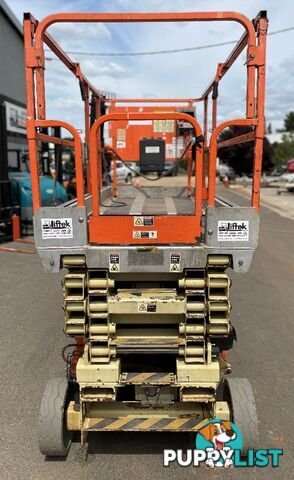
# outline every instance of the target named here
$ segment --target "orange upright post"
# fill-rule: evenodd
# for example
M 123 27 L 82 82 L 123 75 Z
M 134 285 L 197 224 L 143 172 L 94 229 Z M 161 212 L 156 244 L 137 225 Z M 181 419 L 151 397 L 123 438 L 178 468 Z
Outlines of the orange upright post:
M 14 214 L 13 214 L 11 218 L 12 224 L 12 229 L 13 239 L 14 241 L 20 238 L 21 234 L 20 222 L 20 218 L 18 215 Z

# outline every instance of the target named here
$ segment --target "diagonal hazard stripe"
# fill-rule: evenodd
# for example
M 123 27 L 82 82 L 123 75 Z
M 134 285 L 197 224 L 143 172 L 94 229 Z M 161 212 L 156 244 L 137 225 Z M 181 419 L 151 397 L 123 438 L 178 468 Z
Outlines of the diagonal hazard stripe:
M 166 382 L 170 383 L 172 379 L 172 377 L 170 374 L 164 373 L 156 373 L 149 377 L 148 379 L 148 383 L 153 383 L 151 382 L 158 383 L 162 383 L 160 382 L 166 383 Z
M 141 383 L 145 381 L 151 377 L 154 376 L 154 373 L 128 373 L 126 380 L 127 382 L 131 382 L 130 381 L 134 383 L 136 382 Z
M 141 431 L 195 431 L 199 429 L 199 425 L 203 422 L 199 422 L 197 418 L 160 418 L 159 416 L 147 417 L 138 417 L 131 416 L 127 417 L 105 418 L 96 419 L 96 423 L 88 427 L 84 426 L 86 431 L 132 431 L 134 430 Z
M 149 429 L 154 430 L 161 430 L 165 428 L 168 424 L 170 424 L 173 419 L 169 418 L 164 418 L 158 419 L 157 417 L 157 421 L 152 425 L 153 426 Z
M 155 383 L 172 383 L 174 379 L 174 375 L 169 373 L 163 372 L 165 373 L 148 373 L 144 372 L 146 373 L 128 373 L 126 378 L 125 381 L 127 383 L 146 383 L 150 384 Z
M 134 426 L 145 421 L 147 417 L 143 418 L 141 418 L 135 417 L 137 418 L 131 417 L 123 417 L 118 419 L 104 428 L 106 430 L 122 430 L 130 428 L 130 429 L 134 428 Z
M 193 418 L 188 420 L 187 420 L 185 424 L 179 429 L 181 430 L 191 430 L 198 425 L 199 422 L 197 418 Z
M 181 429 L 182 425 L 186 423 L 187 421 L 187 419 L 179 418 L 175 418 L 177 419 L 170 419 L 170 423 L 163 429 L 170 430 L 174 430 L 172 429 L 178 430 L 176 429 Z
M 146 416 L 145 418 L 141 417 L 135 417 L 137 418 L 129 419 L 128 423 L 125 424 L 121 427 L 117 429 L 119 430 L 135 430 L 139 428 L 141 423 L 145 422 L 147 420 Z
M 158 417 L 150 417 L 146 419 L 139 425 L 138 425 L 137 429 L 142 430 L 152 430 L 152 426 L 156 423 L 158 422 Z
M 118 420 L 118 417 L 114 418 L 109 418 L 99 419 L 99 421 L 87 428 L 87 430 L 91 430 L 104 429 L 104 428 L 112 423 L 113 423 Z

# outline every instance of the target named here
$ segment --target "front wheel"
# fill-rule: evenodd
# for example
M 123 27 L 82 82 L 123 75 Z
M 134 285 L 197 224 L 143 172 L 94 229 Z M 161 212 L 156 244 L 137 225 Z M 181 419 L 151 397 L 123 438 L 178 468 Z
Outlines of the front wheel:
M 72 432 L 66 429 L 66 410 L 69 398 L 69 385 L 66 378 L 53 378 L 47 382 L 41 404 L 39 419 L 39 446 L 41 453 L 47 456 L 65 456 L 69 451 L 72 440 Z
M 231 420 L 241 431 L 243 439 L 243 445 L 241 453 L 244 457 L 247 453 L 248 449 L 258 449 L 258 438 L 259 440 L 258 424 L 255 401 L 251 385 L 248 379 L 244 378 L 225 378 L 223 381 L 223 390 L 222 392 L 223 400 L 228 402 L 231 413 Z

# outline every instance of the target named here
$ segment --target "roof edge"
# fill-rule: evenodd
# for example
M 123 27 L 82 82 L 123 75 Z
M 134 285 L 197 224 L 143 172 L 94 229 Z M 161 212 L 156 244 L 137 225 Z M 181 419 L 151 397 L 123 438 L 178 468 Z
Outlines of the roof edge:
M 20 22 L 7 4 L 4 0 L 0 0 L 0 9 L 8 19 L 13 26 L 22 37 L 23 37 L 23 28 Z

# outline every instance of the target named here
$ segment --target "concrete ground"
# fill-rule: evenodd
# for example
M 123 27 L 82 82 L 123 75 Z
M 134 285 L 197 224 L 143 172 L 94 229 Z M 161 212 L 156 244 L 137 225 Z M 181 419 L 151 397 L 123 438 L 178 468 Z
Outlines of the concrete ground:
M 266 206 L 280 215 L 294 220 L 294 192 L 284 192 L 279 195 L 278 194 L 279 187 L 265 187 L 261 189 L 261 201 L 262 205 Z M 233 185 L 229 188 L 235 192 L 249 199 L 251 196 L 251 186 L 243 187 L 239 185 Z
M 62 335 L 63 313 L 61 309 L 62 295 L 60 284 L 62 275 L 45 274 L 37 256 L 12 253 L 0 253 L 1 315 L 1 412 L 2 426 L 0 458 L 0 480 L 52 480 L 64 478 L 72 480 L 91 479 L 115 480 L 120 479 L 136 480 L 193 479 L 289 479 L 293 477 L 294 466 L 293 405 L 294 392 L 293 383 L 294 360 L 293 351 L 294 325 L 293 318 L 293 273 L 294 257 L 293 240 L 294 222 L 278 215 L 267 208 L 261 208 L 261 240 L 251 269 L 248 274 L 232 275 L 233 284 L 231 298 L 233 306 L 232 319 L 237 331 L 238 340 L 230 356 L 234 377 L 248 377 L 252 383 L 256 399 L 260 425 L 260 448 L 284 448 L 284 455 L 279 468 L 241 469 L 213 472 L 203 467 L 199 469 L 178 467 L 163 468 L 163 448 L 182 449 L 191 448 L 191 438 L 186 434 L 162 433 L 107 433 L 90 436 L 87 462 L 81 457 L 79 443 L 74 443 L 66 460 L 45 460 L 38 450 L 37 428 L 39 406 L 46 382 L 51 377 L 64 375 L 64 365 L 60 355 L 62 346 L 69 341 Z M 231 191 L 225 191 L 226 195 L 236 202 L 241 204 L 246 200 Z

